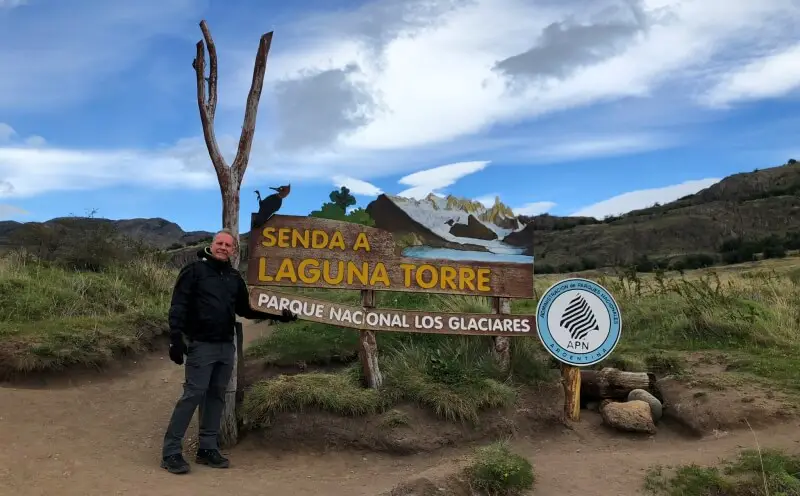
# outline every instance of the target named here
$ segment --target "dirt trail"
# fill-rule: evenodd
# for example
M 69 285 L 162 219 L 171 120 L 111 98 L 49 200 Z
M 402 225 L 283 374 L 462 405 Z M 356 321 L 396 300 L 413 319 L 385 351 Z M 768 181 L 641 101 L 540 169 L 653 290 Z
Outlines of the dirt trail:
M 0 383 L 0 495 L 173 495 L 181 493 L 219 496 L 220 492 L 245 496 L 271 494 L 350 496 L 381 494 L 403 480 L 446 469 L 467 450 L 399 458 L 376 454 L 344 453 L 283 453 L 257 448 L 246 439 L 230 453 L 232 467 L 224 471 L 193 465 L 193 472 L 185 476 L 170 475 L 158 467 L 161 438 L 175 400 L 180 393 L 183 369 L 171 363 L 166 357 L 151 356 L 104 374 L 48 382 L 47 389 Z M 718 457 L 731 455 L 740 447 L 753 445 L 752 433 L 744 432 L 702 441 L 687 440 L 669 432 L 661 432 L 652 440 L 610 436 L 595 426 L 598 418 L 589 416 L 576 430 L 552 433 L 551 438 L 521 439 L 515 442 L 518 449 L 533 459 L 539 479 L 536 495 L 639 495 L 644 470 L 656 463 L 715 462 Z M 785 425 L 757 435 L 762 446 L 795 447 L 800 440 L 798 425 Z M 248 341 L 265 330 L 262 326 L 248 325 L 245 330 Z M 190 436 L 197 430 L 194 424 L 189 431 Z

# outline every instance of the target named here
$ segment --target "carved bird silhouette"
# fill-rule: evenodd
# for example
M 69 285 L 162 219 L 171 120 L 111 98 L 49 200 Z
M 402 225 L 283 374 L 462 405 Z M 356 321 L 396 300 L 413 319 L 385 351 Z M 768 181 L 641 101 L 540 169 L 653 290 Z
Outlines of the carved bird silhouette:
M 263 225 L 270 218 L 281 208 L 283 201 L 290 193 L 292 185 L 289 184 L 277 187 L 269 187 L 276 192 L 262 199 L 260 192 L 255 190 L 259 204 L 259 208 L 254 221 L 254 227 Z

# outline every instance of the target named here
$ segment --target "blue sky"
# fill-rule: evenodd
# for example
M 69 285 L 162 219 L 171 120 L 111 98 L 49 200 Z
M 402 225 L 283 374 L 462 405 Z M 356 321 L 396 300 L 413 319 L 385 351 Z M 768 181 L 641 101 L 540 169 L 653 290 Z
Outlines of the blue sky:
M 269 2 L 205 0 L 0 0 L 0 157 L 0 220 L 37 221 L 96 209 L 99 216 L 111 218 L 164 217 L 189 230 L 215 230 L 221 223 L 220 195 L 201 133 L 192 63 L 201 19 L 208 21 L 219 52 L 220 82 L 216 132 L 227 159 L 233 159 L 259 35 L 275 31 L 250 161 L 241 191 L 243 220 L 256 208 L 254 190 L 291 182 L 292 192 L 281 213 L 305 214 L 319 206 L 333 188 L 348 184 L 364 207 L 379 192 L 420 196 L 433 192 L 483 200 L 497 195 L 519 213 L 581 214 L 602 217 L 691 194 L 733 173 L 779 165 L 800 154 L 797 138 L 800 77 L 800 42 L 795 31 L 800 19 L 799 0 L 414 0 Z

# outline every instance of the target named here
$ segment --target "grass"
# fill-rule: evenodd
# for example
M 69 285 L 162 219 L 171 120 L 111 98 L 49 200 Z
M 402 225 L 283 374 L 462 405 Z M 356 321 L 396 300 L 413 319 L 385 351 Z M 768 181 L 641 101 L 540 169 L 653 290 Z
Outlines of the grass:
M 268 426 L 274 413 L 285 411 L 302 411 L 311 408 L 351 415 L 360 415 L 376 413 L 384 407 L 384 399 L 377 391 L 359 387 L 352 377 L 345 373 L 334 374 L 318 373 L 308 373 L 299 375 L 281 376 L 269 381 L 262 381 L 254 385 L 245 397 L 243 408 L 248 422 L 256 426 Z
M 141 260 L 100 272 L 75 272 L 31 260 L 23 253 L 13 252 L 0 259 L 0 374 L 62 369 L 72 365 L 102 365 L 121 353 L 143 350 L 165 328 L 168 305 L 175 273 L 155 263 Z
M 302 374 L 257 384 L 249 396 L 248 411 L 262 422 L 278 410 L 316 408 L 351 415 L 384 411 L 401 402 L 414 402 L 452 421 L 477 421 L 482 410 L 513 405 L 521 388 L 554 379 L 554 362 L 544 351 L 536 336 L 511 338 L 511 376 L 498 370 L 491 354 L 491 338 L 383 332 L 377 335 L 385 386 L 379 393 L 363 392 L 357 363 L 358 331 L 308 322 L 296 322 L 277 326 L 272 334 L 250 346 L 248 355 L 274 365 L 311 364 L 340 364 L 341 371 L 329 374 Z M 609 288 L 622 308 L 623 338 L 611 357 L 596 367 L 613 366 L 625 369 L 683 374 L 692 366 L 688 358 L 699 353 L 723 354 L 728 376 L 760 381 L 800 394 L 800 345 L 795 338 L 800 328 L 800 259 L 787 259 L 777 264 L 743 264 L 738 271 L 731 267 L 678 274 L 613 275 L 596 272 L 584 274 Z M 76 364 L 102 364 L 121 352 L 141 350 L 164 328 L 175 271 L 143 259 L 97 272 L 75 272 L 31 261 L 22 254 L 13 252 L 0 260 L 0 369 L 5 372 L 61 369 Z M 491 301 L 487 298 L 411 293 L 377 292 L 377 307 L 480 313 L 491 312 Z M 353 304 L 358 302 L 358 292 L 317 289 L 286 289 L 318 298 Z M 512 300 L 512 313 L 534 313 L 537 299 Z M 535 292 L 539 296 L 550 284 L 567 276 L 537 276 Z M 330 391 L 338 392 L 333 402 Z
M 509 496 L 522 494 L 532 488 L 535 482 L 535 476 L 532 465 L 527 459 L 511 451 L 506 442 L 499 441 L 477 449 L 472 462 L 465 470 L 471 487 L 479 490 L 486 494 L 494 496 Z
M 621 306 L 624 336 L 613 354 L 595 367 L 613 366 L 624 369 L 683 375 L 692 367 L 689 358 L 705 352 L 724 355 L 727 376 L 770 383 L 790 392 L 800 393 L 800 345 L 795 338 L 800 328 L 800 267 L 782 261 L 781 271 L 748 263 L 743 271 L 700 271 L 667 276 L 660 274 L 614 276 L 597 273 L 592 277 L 611 291 Z M 431 410 L 443 418 L 458 421 L 477 421 L 481 410 L 512 405 L 521 387 L 552 380 L 557 374 L 554 361 L 546 354 L 536 336 L 512 338 L 511 379 L 498 370 L 490 352 L 491 337 L 424 335 L 385 332 L 377 335 L 384 384 L 379 409 L 388 408 L 400 401 L 412 401 Z M 307 322 L 279 325 L 273 333 L 250 347 L 248 355 L 281 366 L 303 360 L 309 363 L 354 363 L 339 374 L 351 382 L 336 382 L 360 391 L 357 361 L 358 331 Z M 475 297 L 379 292 L 378 307 L 484 313 L 492 311 L 490 299 Z M 364 408 L 309 401 L 322 408 L 343 414 L 372 408 L 372 398 Z M 536 299 L 512 301 L 512 313 L 535 313 Z M 536 279 L 536 294 L 540 296 L 549 285 L 566 276 L 547 276 Z M 273 412 L 290 407 L 292 395 L 283 406 L 275 397 L 268 399 Z M 317 289 L 315 297 L 326 298 L 326 293 Z M 367 398 L 349 395 L 354 401 Z
M 671 469 L 661 466 L 651 468 L 645 478 L 644 489 L 650 494 L 657 496 L 781 496 L 800 495 L 800 457 L 777 450 L 766 450 L 748 449 L 740 452 L 736 459 L 724 462 L 720 467 L 707 467 L 691 464 Z

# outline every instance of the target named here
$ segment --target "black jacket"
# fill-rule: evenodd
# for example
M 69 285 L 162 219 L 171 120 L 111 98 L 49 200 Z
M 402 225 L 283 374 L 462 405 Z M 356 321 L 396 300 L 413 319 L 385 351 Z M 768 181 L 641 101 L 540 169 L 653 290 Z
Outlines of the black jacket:
M 169 314 L 170 334 L 182 334 L 191 340 L 210 342 L 225 342 L 233 340 L 236 315 L 249 319 L 277 319 L 281 317 L 264 313 L 251 309 L 247 287 L 240 273 L 227 262 L 222 262 L 213 258 L 207 248 L 198 251 L 197 255 L 199 259 L 184 266 L 177 279 L 173 292 Z

